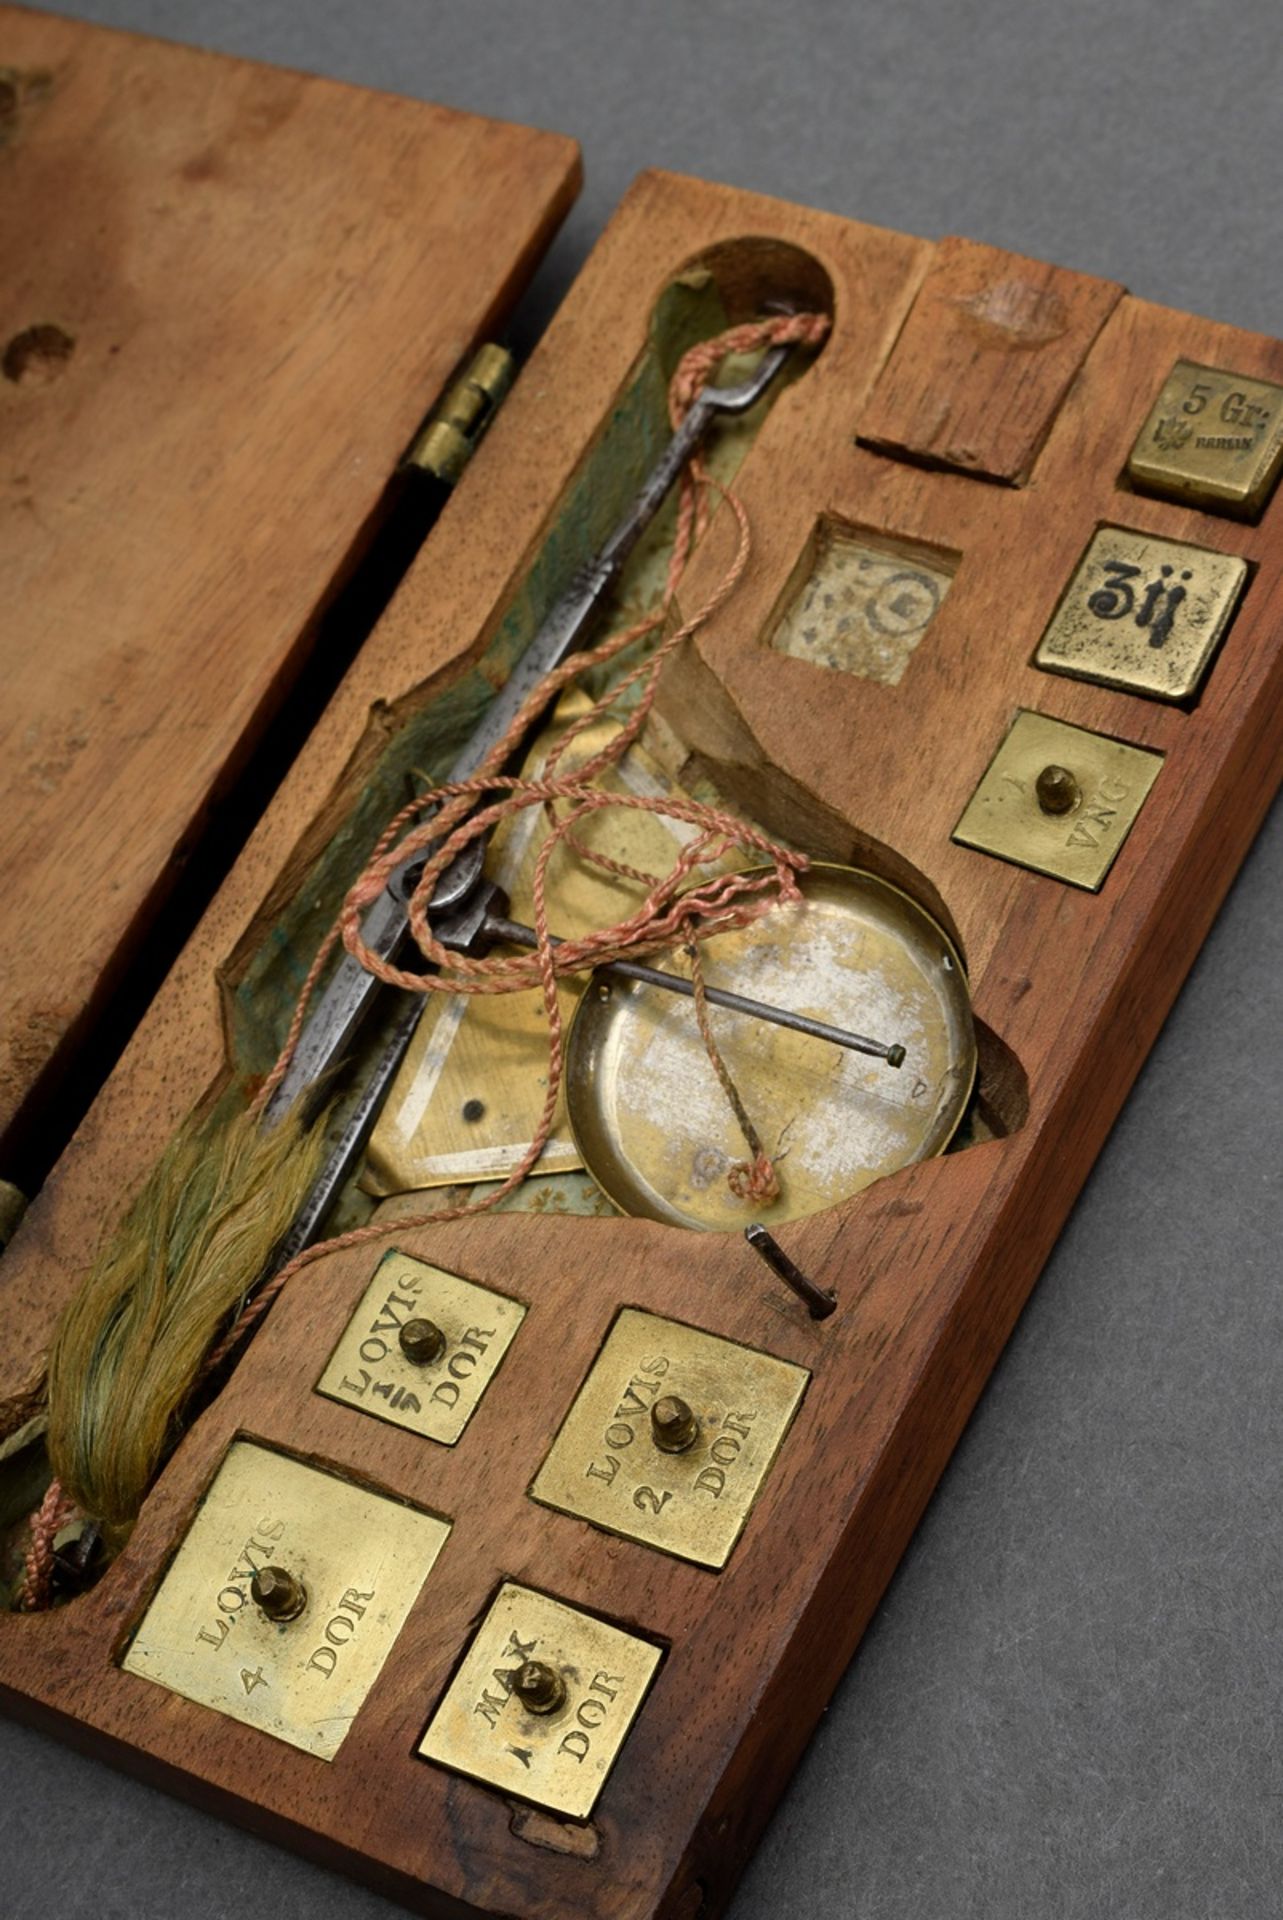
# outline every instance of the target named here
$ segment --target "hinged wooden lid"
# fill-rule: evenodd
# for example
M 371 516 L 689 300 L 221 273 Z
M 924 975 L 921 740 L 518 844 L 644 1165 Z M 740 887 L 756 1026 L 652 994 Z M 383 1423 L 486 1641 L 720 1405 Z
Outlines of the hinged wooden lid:
M 0 1134 L 9 1128 L 49 1067 L 67 1061 L 141 941 L 199 819 L 307 665 L 313 620 L 368 535 L 385 482 L 443 383 L 517 293 L 578 188 L 578 151 L 571 139 L 0 6 L 0 554 L 4 583 L 0 632 L 0 864 L 5 936 L 0 967 Z

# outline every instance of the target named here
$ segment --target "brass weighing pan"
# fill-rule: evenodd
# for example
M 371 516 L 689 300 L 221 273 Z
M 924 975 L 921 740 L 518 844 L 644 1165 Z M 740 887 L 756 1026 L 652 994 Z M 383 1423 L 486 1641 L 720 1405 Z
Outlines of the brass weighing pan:
M 953 943 L 930 915 L 903 892 L 867 872 L 827 864 L 813 866 L 801 879 L 802 906 L 778 906 L 747 928 L 710 939 L 703 951 L 705 981 L 906 1048 L 901 1067 L 713 1006 L 707 1010 L 717 1045 L 780 1180 L 780 1198 L 766 1206 L 736 1196 L 726 1176 L 750 1156 L 745 1138 L 710 1064 L 688 1001 L 649 985 L 594 975 L 580 1001 L 568 1039 L 566 1093 L 570 1124 L 586 1169 L 620 1212 L 689 1227 L 726 1230 L 804 1217 L 848 1197 L 890 1172 L 943 1151 L 963 1116 L 976 1076 L 976 1048 L 965 971 Z M 679 949 L 655 963 L 689 977 L 688 962 Z

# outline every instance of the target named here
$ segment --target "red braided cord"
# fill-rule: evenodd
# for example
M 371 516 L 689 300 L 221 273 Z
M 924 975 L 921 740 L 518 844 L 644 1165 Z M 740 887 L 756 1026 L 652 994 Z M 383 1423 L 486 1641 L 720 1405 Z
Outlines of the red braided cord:
M 64 1491 L 57 1477 L 51 1483 L 40 1506 L 31 1517 L 30 1538 L 25 1558 L 25 1577 L 20 1605 L 27 1611 L 42 1610 L 49 1605 L 54 1559 L 54 1543 L 56 1535 L 76 1511 L 75 1503 Z

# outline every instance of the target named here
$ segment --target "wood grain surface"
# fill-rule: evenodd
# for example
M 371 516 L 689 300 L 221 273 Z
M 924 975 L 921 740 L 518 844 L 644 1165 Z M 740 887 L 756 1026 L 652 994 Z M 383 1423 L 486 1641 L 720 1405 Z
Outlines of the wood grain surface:
M 497 623 L 628 376 L 660 289 L 698 257 L 749 298 L 763 265 L 809 257 L 809 287 L 831 286 L 835 332 L 814 364 L 775 404 L 739 477 L 756 540 L 744 587 L 682 658 L 665 687 L 666 717 L 752 814 L 828 856 L 859 861 L 909 886 L 957 931 L 982 1025 L 983 1088 L 997 1137 L 895 1175 L 844 1205 L 781 1230 L 780 1241 L 839 1307 L 814 1323 L 736 1235 L 691 1234 L 641 1221 L 497 1215 L 401 1235 L 399 1246 L 526 1301 L 529 1315 L 459 1446 L 449 1451 L 320 1397 L 313 1386 L 378 1254 L 366 1248 L 329 1255 L 282 1297 L 227 1388 L 177 1448 L 127 1549 L 95 1591 L 55 1614 L 0 1621 L 0 1685 L 12 1708 L 384 1888 L 425 1913 L 689 1920 L 717 1913 L 860 1636 L 1275 789 L 1283 731 L 1279 504 L 1252 528 L 1131 495 L 1118 482 L 1133 437 L 1177 354 L 1278 380 L 1283 345 L 1087 288 L 1108 313 L 1020 488 L 908 464 L 858 445 L 867 403 L 933 256 L 926 244 L 690 181 L 646 175 L 624 203 L 438 527 L 14 1244 L 0 1387 L 11 1420 L 33 1401 L 44 1339 L 93 1242 L 195 1097 L 228 1071 L 219 971 L 269 929 L 305 847 L 330 828 L 361 759 L 372 702 L 415 702 L 449 684 Z M 336 1760 L 328 1767 L 121 1671 L 115 1663 L 228 1444 L 242 1432 L 421 1503 L 455 1521 L 442 1557 Z M 802 1364 L 813 1375 L 796 1420 L 727 1568 L 710 1573 L 534 1505 L 526 1491 L 620 1305 L 680 1318 Z M 479 1614 L 504 1578 L 542 1589 L 664 1642 L 666 1661 L 593 1816 L 588 1836 L 417 1759 L 413 1751 Z M 1255 573 L 1198 704 L 1179 710 L 1036 672 L 1032 651 L 1083 547 L 1103 520 L 1243 554 Z M 1029 707 L 1162 753 L 1165 765 L 1103 889 L 1094 896 L 951 843 L 951 830 L 1019 707 Z M 812 666 L 764 644 L 824 518 L 889 543 L 959 555 L 947 599 L 894 687 Z M 725 566 L 728 529 L 717 521 L 683 588 L 692 605 Z
M 862 440 L 913 460 L 1017 485 L 1025 483 L 1068 388 L 1122 290 L 1116 285 L 960 238 L 942 240 L 903 332 L 877 384 L 859 427 Z
M 7 928 L 0 968 L 0 1147 L 41 1083 L 71 1061 L 198 840 L 206 809 L 227 794 L 247 753 L 308 662 L 316 617 L 366 542 L 397 459 L 447 377 L 514 297 L 574 194 L 579 162 L 569 139 L 0 6 L 0 425 L 3 711 L 0 715 L 0 872 Z

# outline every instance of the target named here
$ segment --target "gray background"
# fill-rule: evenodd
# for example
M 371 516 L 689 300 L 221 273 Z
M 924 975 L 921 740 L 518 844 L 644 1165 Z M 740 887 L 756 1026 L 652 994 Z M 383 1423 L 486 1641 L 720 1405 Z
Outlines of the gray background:
M 1283 1066 L 1283 816 L 1277 809 L 1255 849 L 736 1901 L 734 1920 L 942 1920 L 1123 1915 L 1152 1920 L 1236 1920 L 1282 1913 L 1279 1752 L 1283 1423 L 1277 1091 Z M 588 187 L 525 309 L 521 334 L 537 331 L 635 171 L 658 163 L 929 236 L 954 231 L 1124 281 L 1143 296 L 1265 331 L 1279 331 L 1281 26 L 1275 4 L 890 0 L 882 7 L 819 4 L 433 0 L 183 0 L 96 0 L 71 12 L 575 133 L 585 146 Z M 1 1725 L 0 1878 L 16 1915 L 180 1920 L 268 1911 L 274 1920 L 390 1920 L 398 1909 L 23 1730 Z

